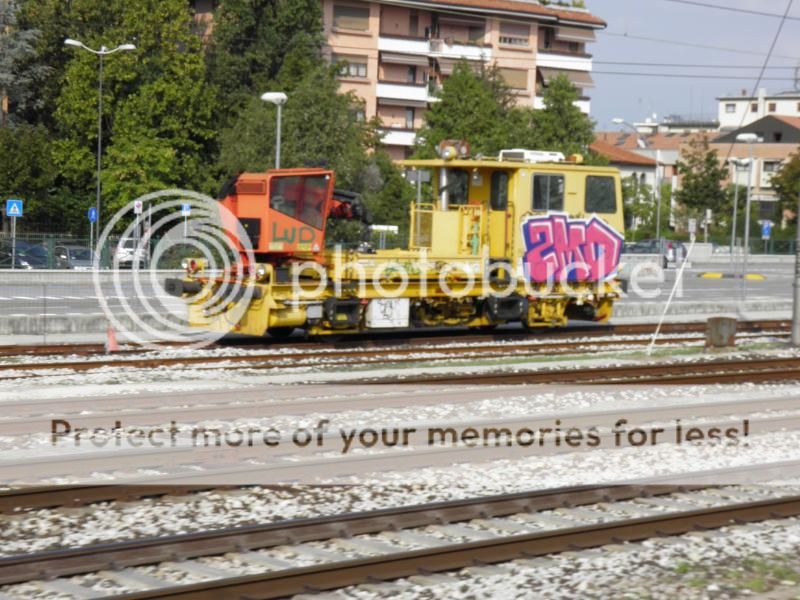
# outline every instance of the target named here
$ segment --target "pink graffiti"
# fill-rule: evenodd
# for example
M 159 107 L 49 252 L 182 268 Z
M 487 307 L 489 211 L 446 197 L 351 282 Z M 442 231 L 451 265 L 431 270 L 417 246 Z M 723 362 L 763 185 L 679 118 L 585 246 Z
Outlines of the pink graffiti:
M 523 263 L 526 275 L 530 281 L 541 283 L 552 281 L 602 281 L 615 272 L 618 266 L 624 238 L 607 224 L 595 216 L 589 219 L 569 219 L 568 215 L 552 214 L 544 217 L 531 217 L 522 223 L 525 252 L 523 256 Z

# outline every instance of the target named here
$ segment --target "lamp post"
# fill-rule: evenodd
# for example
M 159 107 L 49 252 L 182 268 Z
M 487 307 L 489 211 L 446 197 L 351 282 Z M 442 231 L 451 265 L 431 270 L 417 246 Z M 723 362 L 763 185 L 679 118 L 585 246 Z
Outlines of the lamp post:
M 111 49 L 103 46 L 98 50 L 94 50 L 78 40 L 68 38 L 64 41 L 64 45 L 72 47 L 77 47 L 87 51 L 99 57 L 99 74 L 98 111 L 98 131 L 97 148 L 96 201 L 95 207 L 97 213 L 95 223 L 98 233 L 100 229 L 101 186 L 101 164 L 102 142 L 102 122 L 103 100 L 103 60 L 105 56 L 121 51 L 132 51 L 136 49 L 136 46 L 132 44 L 123 44 Z
M 750 216 L 751 194 L 753 182 L 754 161 L 753 158 L 753 144 L 762 141 L 755 133 L 743 133 L 736 136 L 736 141 L 748 144 L 749 152 L 749 162 L 748 181 L 746 205 L 743 257 L 743 266 L 740 287 L 740 297 L 742 305 L 742 310 L 744 310 L 744 304 L 746 301 L 746 281 L 749 251 L 749 236 Z
M 274 104 L 277 108 L 277 124 L 276 143 L 275 166 L 276 170 L 280 168 L 281 138 L 281 123 L 282 107 L 286 102 L 288 98 L 286 94 L 282 92 L 268 92 L 261 95 L 261 100 Z
M 661 204 L 660 175 L 660 155 L 659 150 L 655 150 L 655 157 L 656 165 L 654 183 L 654 188 L 653 192 L 657 207 L 656 222 L 656 237 L 658 241 L 659 249 L 661 253 Z M 613 118 L 612 122 L 616 124 L 625 126 L 634 131 L 637 135 L 637 144 L 643 149 L 652 150 L 647 141 L 641 136 L 639 131 L 635 126 L 621 118 Z
M 731 262 L 733 265 L 735 244 L 735 238 L 737 226 L 738 195 L 739 191 L 738 178 L 739 167 L 749 165 L 749 159 L 743 159 L 731 158 L 728 163 L 734 168 L 734 175 L 733 179 L 735 188 L 733 209 L 732 228 L 731 232 L 730 253 Z

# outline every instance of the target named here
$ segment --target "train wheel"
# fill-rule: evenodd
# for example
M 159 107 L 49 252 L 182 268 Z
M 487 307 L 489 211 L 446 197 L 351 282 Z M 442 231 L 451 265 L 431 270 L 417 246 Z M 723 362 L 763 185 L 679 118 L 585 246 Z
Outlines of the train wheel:
M 270 328 L 267 333 L 274 339 L 285 339 L 291 336 L 295 329 L 294 327 L 277 327 L 273 328 Z

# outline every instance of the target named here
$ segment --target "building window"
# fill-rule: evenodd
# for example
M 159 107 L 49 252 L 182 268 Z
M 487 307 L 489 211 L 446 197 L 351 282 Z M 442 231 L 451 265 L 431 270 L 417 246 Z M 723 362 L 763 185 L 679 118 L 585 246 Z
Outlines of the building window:
M 338 73 L 340 77 L 363 78 L 367 78 L 367 57 L 359 56 L 348 56 L 334 55 L 333 62 L 338 65 Z
M 340 29 L 360 31 L 367 31 L 369 28 L 369 7 L 360 7 L 345 5 L 334 5 L 333 16 L 333 25 L 334 29 Z
M 409 19 L 409 37 L 418 37 L 419 21 L 419 17 L 417 11 L 411 11 Z
M 362 109 L 357 109 L 353 111 L 354 120 L 357 122 L 361 123 L 366 121 L 366 114 L 364 110 Z
M 782 142 L 782 132 L 776 132 L 778 131 L 774 132 L 773 133 L 773 142 L 778 143 Z
M 563 210 L 564 202 L 564 175 L 535 175 L 533 179 L 533 192 L 532 207 L 534 211 L 559 211 Z
M 773 174 L 780 170 L 781 162 L 775 161 L 764 161 L 763 165 L 763 169 L 764 173 Z
M 417 78 L 417 66 L 408 66 L 407 73 L 407 82 L 415 85 Z
M 725 110 L 727 114 L 735 113 L 736 111 L 736 104 L 734 103 L 727 103 L 725 106 Z
M 474 43 L 478 43 L 483 42 L 485 35 L 485 27 L 482 23 L 481 25 L 472 25 L 468 26 L 467 31 L 467 38 L 469 42 Z
M 501 68 L 499 70 L 502 77 L 505 82 L 510 88 L 518 90 L 528 90 L 528 70 Z
M 504 23 L 506 22 L 500 24 L 500 35 L 499 40 L 500 44 L 525 47 L 529 46 L 530 30 L 530 26 L 514 23 Z
M 751 103 L 750 108 L 750 112 L 753 113 L 757 113 L 758 111 L 758 103 Z
M 615 182 L 613 177 L 603 176 L 587 176 L 586 181 L 585 208 L 585 213 L 603 213 L 607 214 L 616 212 L 616 201 Z
M 777 111 L 777 104 L 773 102 L 772 102 L 768 104 L 768 111 L 771 113 L 773 113 Z
M 541 29 L 543 37 L 543 48 L 548 49 L 552 48 L 555 40 L 555 33 L 554 28 L 546 27 Z
M 505 211 L 508 205 L 508 182 L 509 178 L 507 173 L 502 171 L 495 171 L 492 175 L 491 180 L 490 205 L 492 210 Z
M 414 129 L 415 123 L 415 109 L 412 107 L 407 107 L 405 110 L 405 127 L 408 129 Z
M 798 102 L 797 107 L 797 111 L 800 112 L 800 102 Z

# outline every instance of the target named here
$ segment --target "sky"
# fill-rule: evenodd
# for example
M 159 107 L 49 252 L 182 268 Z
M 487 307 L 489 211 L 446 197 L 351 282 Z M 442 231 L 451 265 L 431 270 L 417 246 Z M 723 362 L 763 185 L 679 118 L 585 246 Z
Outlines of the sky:
M 592 115 L 601 130 L 619 130 L 611 121 L 617 116 L 631 122 L 642 121 L 656 113 L 660 121 L 667 114 L 695 118 L 716 118 L 718 96 L 737 95 L 744 89 L 751 94 L 782 19 L 701 7 L 665 0 L 587 0 L 587 9 L 607 22 L 607 29 L 597 33 L 597 42 L 587 49 L 594 56 L 593 77 L 597 86 L 588 92 L 592 99 Z M 786 20 L 768 65 L 772 67 L 791 67 L 766 70 L 764 78 L 786 78 L 780 81 L 764 80 L 760 87 L 766 87 L 769 93 L 794 89 L 795 67 L 800 67 L 800 0 L 794 0 L 788 15 L 798 20 Z M 705 3 L 783 15 L 791 0 L 699 0 Z M 607 62 L 625 62 L 669 63 L 685 65 L 718 65 L 713 67 L 660 67 L 623 64 L 603 64 Z M 734 50 L 738 52 L 633 39 L 638 36 Z M 646 76 L 619 76 L 607 72 L 641 72 Z M 664 74 L 696 75 L 696 78 L 669 78 Z M 722 69 L 720 65 L 752 68 Z

